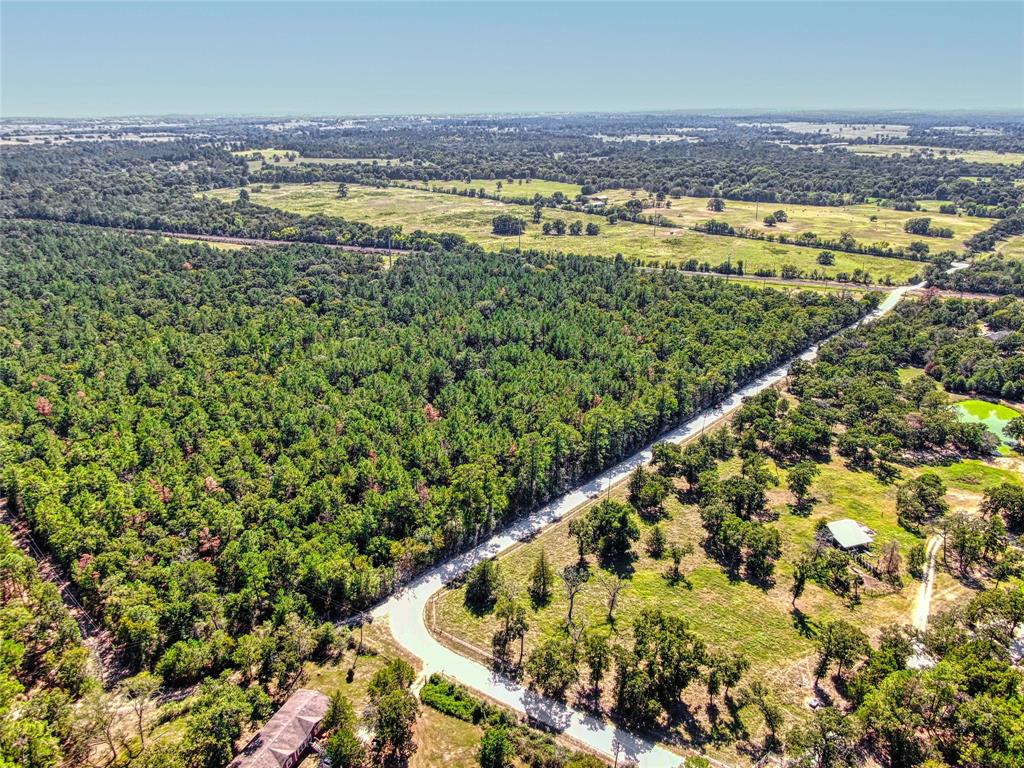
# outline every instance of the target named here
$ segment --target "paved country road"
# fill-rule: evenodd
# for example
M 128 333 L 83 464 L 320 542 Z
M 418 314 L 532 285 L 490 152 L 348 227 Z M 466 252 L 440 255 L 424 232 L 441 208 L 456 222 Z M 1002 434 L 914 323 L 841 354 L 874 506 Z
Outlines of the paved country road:
M 612 484 L 622 481 L 639 466 L 650 463 L 652 450 L 648 447 L 591 480 L 516 522 L 472 549 L 422 574 L 368 613 L 376 620 L 386 620 L 395 641 L 422 662 L 422 675 L 440 672 L 514 710 L 549 726 L 607 758 L 634 761 L 642 768 L 667 768 L 682 764 L 682 757 L 649 739 L 595 716 L 543 696 L 499 673 L 444 646 L 429 633 L 424 614 L 429 598 L 448 583 L 466 573 L 473 565 L 496 556 L 521 541 L 537 534 Z M 698 414 L 685 424 L 663 436 L 662 440 L 680 443 L 699 433 L 704 425 L 733 412 L 743 400 L 781 381 L 795 359 L 810 361 L 816 357 L 819 345 L 815 344 L 800 355 L 752 382 L 715 407 Z M 859 322 L 871 322 L 890 312 L 908 291 L 920 286 L 902 286 L 891 291 L 878 308 Z M 954 270 L 966 265 L 957 263 Z

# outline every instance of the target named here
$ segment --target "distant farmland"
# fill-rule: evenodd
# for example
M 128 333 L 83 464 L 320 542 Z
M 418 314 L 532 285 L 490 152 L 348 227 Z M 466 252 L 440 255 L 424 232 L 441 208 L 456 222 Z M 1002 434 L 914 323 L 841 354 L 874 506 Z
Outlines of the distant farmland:
M 306 157 L 294 151 L 279 149 L 252 150 L 234 151 L 234 156 L 246 158 L 250 172 L 255 172 L 265 167 L 295 167 L 303 164 L 342 165 L 364 164 L 371 165 L 398 165 L 411 163 L 394 158 L 356 158 L 334 157 Z
M 617 253 L 648 262 L 684 264 L 690 258 L 716 266 L 729 260 L 733 265 L 742 260 L 747 275 L 763 268 L 779 271 L 787 264 L 809 276 L 816 271 L 829 277 L 859 268 L 868 272 L 877 283 L 888 275 L 893 282 L 906 282 L 921 271 L 921 262 L 836 252 L 834 266 L 819 266 L 816 259 L 821 249 L 701 234 L 682 227 L 673 229 L 626 222 L 610 225 L 605 217 L 544 207 L 541 224 L 529 224 L 522 238 L 522 247 L 614 257 Z M 251 202 L 305 215 L 319 214 L 334 215 L 379 226 L 401 226 L 406 233 L 417 229 L 455 232 L 491 250 L 516 245 L 519 239 L 491 234 L 491 221 L 498 213 L 510 213 L 530 221 L 532 207 L 401 187 L 377 188 L 349 185 L 348 198 L 337 197 L 337 183 L 314 184 L 285 184 L 276 189 L 258 185 L 249 188 Z M 569 222 L 594 223 L 601 229 L 597 236 L 543 236 L 542 224 L 559 218 Z M 237 199 L 238 188 L 215 190 L 209 194 L 227 202 Z
M 958 159 L 969 162 L 982 163 L 1016 165 L 1024 162 L 1024 153 L 1016 152 L 999 152 L 988 150 L 965 150 L 950 148 L 891 144 L 893 145 L 851 145 L 846 148 L 850 151 L 859 154 L 888 157 L 898 154 L 905 155 L 926 153 L 938 158 Z
M 745 227 L 770 233 L 782 233 L 792 236 L 809 231 L 826 238 L 837 238 L 844 232 L 848 232 L 860 243 L 886 242 L 895 246 L 905 246 L 915 240 L 925 240 L 933 251 L 962 248 L 965 239 L 991 226 L 992 219 L 938 213 L 939 201 L 922 201 L 922 211 L 899 211 L 871 203 L 840 207 L 800 205 L 780 203 L 760 203 L 726 200 L 724 212 L 711 212 L 707 206 L 708 198 L 665 198 L 672 207 L 648 208 L 646 214 L 656 213 L 670 221 L 686 227 L 712 219 L 727 222 L 735 227 Z M 908 234 L 903 228 L 907 219 L 929 217 L 935 227 L 948 227 L 954 231 L 953 239 L 931 238 Z M 612 203 L 624 203 L 633 196 L 630 190 L 619 189 L 600 192 Z M 779 209 L 786 211 L 787 220 L 769 228 L 764 225 L 763 218 Z M 638 192 L 636 198 L 645 199 L 646 193 Z

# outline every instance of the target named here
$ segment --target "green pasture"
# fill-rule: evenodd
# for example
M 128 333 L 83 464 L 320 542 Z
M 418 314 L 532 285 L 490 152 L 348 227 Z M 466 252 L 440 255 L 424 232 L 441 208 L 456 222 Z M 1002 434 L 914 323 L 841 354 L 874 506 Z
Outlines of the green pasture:
M 820 249 L 701 234 L 685 228 L 672 229 L 626 222 L 610 225 L 605 217 L 546 208 L 542 212 L 542 222 L 561 218 L 568 222 L 596 223 L 601 229 L 598 236 L 543 236 L 540 224 L 528 223 L 521 247 L 613 257 L 618 253 L 650 263 L 681 263 L 691 258 L 716 266 L 729 260 L 734 264 L 742 260 L 750 277 L 760 267 L 780 269 L 783 265 L 792 265 L 808 274 L 816 270 L 832 278 L 841 271 L 852 273 L 858 267 L 869 272 L 877 283 L 887 275 L 896 283 L 903 283 L 919 273 L 922 264 L 905 260 L 837 253 L 835 266 L 821 268 L 816 261 Z M 497 214 L 510 213 L 530 221 L 532 207 L 400 187 L 378 188 L 350 185 L 347 199 L 338 197 L 336 183 L 313 184 L 285 184 L 274 190 L 268 185 L 250 188 L 250 199 L 255 203 L 306 215 L 321 214 L 334 215 L 379 226 L 401 226 L 406 233 L 417 229 L 455 232 L 489 249 L 516 248 L 520 238 L 493 235 L 491 221 Z M 209 195 L 225 201 L 237 200 L 238 188 L 212 190 Z
M 1024 162 L 1024 153 L 1018 152 L 1000 152 L 989 150 L 965 150 L 952 148 L 926 147 L 911 145 L 898 145 L 894 144 L 878 145 L 851 145 L 846 148 L 850 151 L 859 154 L 888 157 L 898 154 L 903 155 L 925 152 L 936 158 L 961 159 L 968 162 L 1015 165 Z
M 453 188 L 460 191 L 483 189 L 487 195 L 498 195 L 502 200 L 513 201 L 524 199 L 532 200 L 537 193 L 544 197 L 549 197 L 559 191 L 570 200 L 574 200 L 581 192 L 581 185 L 535 179 L 473 179 L 468 182 L 462 181 L 444 181 L 434 180 L 421 184 L 414 182 L 397 182 L 403 185 L 415 186 L 427 190 L 438 190 L 447 192 Z M 502 188 L 497 188 L 500 182 Z
M 860 243 L 869 244 L 883 242 L 896 246 L 905 246 L 915 240 L 925 240 L 933 251 L 962 249 L 964 240 L 991 226 L 991 219 L 938 213 L 938 201 L 926 206 L 927 210 L 916 212 L 902 212 L 870 203 L 840 207 L 765 203 L 725 200 L 725 211 L 715 213 L 707 209 L 708 198 L 668 197 L 662 207 L 645 209 L 648 215 L 659 214 L 671 222 L 687 227 L 712 219 L 768 233 L 783 233 L 793 237 L 808 231 L 827 238 L 837 239 L 844 232 L 848 232 Z M 955 234 L 952 239 L 923 237 L 906 233 L 903 228 L 907 219 L 929 216 L 934 226 L 951 228 Z M 632 190 L 616 189 L 602 192 L 612 202 L 624 203 L 634 196 Z M 763 221 L 765 216 L 779 209 L 785 210 L 788 220 L 768 228 Z M 636 198 L 645 199 L 648 193 L 637 191 Z

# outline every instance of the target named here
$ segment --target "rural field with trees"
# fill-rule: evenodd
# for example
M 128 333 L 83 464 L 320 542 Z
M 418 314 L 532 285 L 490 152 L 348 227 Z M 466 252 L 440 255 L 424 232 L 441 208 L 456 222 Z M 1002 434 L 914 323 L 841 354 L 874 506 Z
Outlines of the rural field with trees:
M 727 267 L 739 274 L 799 277 L 862 282 L 861 275 L 870 276 L 871 281 L 899 284 L 911 281 L 923 269 L 920 261 L 837 252 L 828 264 L 820 261 L 821 248 L 709 235 L 680 226 L 653 226 L 625 220 L 610 223 L 608 217 L 541 206 L 539 211 L 533 206 L 399 187 L 378 188 L 349 185 L 345 197 L 340 197 L 334 184 L 282 185 L 277 189 L 259 185 L 247 191 L 251 203 L 304 215 L 321 215 L 368 222 L 380 227 L 401 227 L 405 233 L 421 228 L 454 233 L 491 250 L 519 246 L 519 240 L 494 232 L 493 217 L 510 212 L 523 218 L 522 247 L 614 257 L 618 254 L 645 265 L 670 266 L 689 271 L 721 271 Z M 228 203 L 238 199 L 240 189 L 214 190 L 214 198 Z M 596 227 L 597 231 L 589 237 L 585 227 Z M 574 223 L 582 225 L 578 234 L 571 230 Z M 666 211 L 666 222 L 671 222 L 671 211 Z
M 1024 768 L 1024 68 L 1024 9 L 1005 3 L 852 3 L 369 3 L 121 4 L 4 3 L 0 98 L 0 768 Z

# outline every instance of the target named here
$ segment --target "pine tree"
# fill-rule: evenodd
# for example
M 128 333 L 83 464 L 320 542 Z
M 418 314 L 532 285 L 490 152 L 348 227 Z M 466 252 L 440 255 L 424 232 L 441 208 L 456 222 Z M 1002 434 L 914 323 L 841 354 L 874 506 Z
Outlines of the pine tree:
M 535 605 L 544 605 L 550 600 L 555 574 L 547 559 L 545 550 L 541 549 L 531 573 L 529 591 L 531 598 Z
M 647 550 L 649 555 L 655 559 L 659 559 L 664 555 L 667 544 L 666 538 L 663 530 L 660 525 L 654 525 L 649 532 L 647 540 Z

